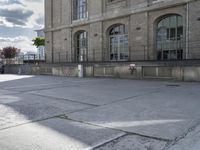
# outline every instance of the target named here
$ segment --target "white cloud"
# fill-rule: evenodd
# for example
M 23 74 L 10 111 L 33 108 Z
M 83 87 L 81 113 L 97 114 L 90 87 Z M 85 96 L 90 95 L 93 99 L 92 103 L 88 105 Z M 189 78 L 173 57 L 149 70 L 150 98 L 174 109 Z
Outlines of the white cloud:
M 26 28 L 39 28 L 43 27 L 43 23 L 41 20 L 43 20 L 44 12 L 44 0 L 1 0 L 0 5 L 1 5 L 0 12 L 0 25 L 6 26 L 7 27 L 11 27 L 16 26 Z M 42 16 L 42 19 L 41 18 Z
M 32 40 L 25 36 L 18 36 L 20 37 L 9 38 L 11 37 L 3 38 L 5 37 L 0 37 L 0 48 L 7 47 L 7 46 L 11 46 L 21 49 L 22 52 L 31 51 L 36 51 L 36 47 L 32 45 L 32 43 L 33 45 Z
M 24 35 L 27 33 L 21 32 L 28 29 L 32 30 L 33 34 L 35 29 L 39 29 L 44 27 L 43 23 L 44 21 L 44 0 L 0 0 L 0 35 L 3 34 L 0 38 L 0 48 L 2 48 L 8 46 L 13 46 L 20 49 L 24 52 L 29 51 L 36 51 L 36 47 L 32 45 L 32 39 L 30 39 L 35 37 L 28 37 Z M 15 31 L 13 33 L 13 27 L 17 27 Z M 10 33 L 6 34 L 4 30 L 5 29 Z M 16 33 L 18 33 L 19 31 L 19 36 L 16 37 Z
M 35 29 L 39 29 L 44 27 L 44 0 L 0 0 L 0 31 L 3 31 L 3 35 L 0 34 L 0 44 L 0 48 L 8 46 L 13 46 L 22 50 L 23 51 L 34 51 L 36 50 L 35 46 L 32 45 L 32 40 L 34 37 L 29 36 L 30 34 L 23 32 L 28 30 L 32 31 L 32 35 L 34 36 L 34 31 Z M 11 29 L 13 29 L 13 26 L 16 30 L 12 33 Z M 10 32 L 8 33 L 5 32 Z

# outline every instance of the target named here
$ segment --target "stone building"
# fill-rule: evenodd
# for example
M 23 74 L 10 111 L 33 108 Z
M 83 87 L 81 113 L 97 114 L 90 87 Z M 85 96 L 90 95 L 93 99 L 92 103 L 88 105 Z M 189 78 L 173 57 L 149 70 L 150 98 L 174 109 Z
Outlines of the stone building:
M 46 47 L 46 54 L 47 62 L 59 62 L 98 61 L 127 61 L 150 60 L 172 60 L 195 59 L 200 59 L 200 0 L 45 0 L 45 25 Z

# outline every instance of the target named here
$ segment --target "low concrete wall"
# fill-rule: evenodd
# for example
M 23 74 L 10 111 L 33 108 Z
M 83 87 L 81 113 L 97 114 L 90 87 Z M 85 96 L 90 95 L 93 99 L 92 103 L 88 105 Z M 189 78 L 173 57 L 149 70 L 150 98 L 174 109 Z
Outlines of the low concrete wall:
M 64 76 L 77 76 L 78 73 L 77 68 L 76 66 L 58 66 L 42 65 L 7 65 L 5 68 L 5 73 L 8 74 L 15 74 L 32 75 L 47 75 Z
M 200 81 L 200 67 L 184 67 L 184 69 L 182 71 L 182 80 L 187 81 Z
M 96 77 L 108 77 L 125 78 L 134 78 L 141 79 L 142 77 L 142 67 L 135 67 L 133 71 L 131 71 L 129 65 L 125 65 L 109 66 L 101 66 L 97 65 L 99 66 L 93 66 L 93 76 Z
M 124 63 L 112 64 L 108 63 L 106 64 L 85 64 L 84 67 L 84 76 L 87 77 L 104 77 L 123 78 L 142 79 L 146 78 L 161 79 L 173 80 L 182 81 L 200 81 L 200 66 L 197 65 L 193 66 L 186 66 L 182 65 L 180 66 L 176 66 L 170 65 L 172 66 L 160 65 L 136 65 L 133 70 L 129 67 L 131 63 Z M 76 77 L 78 76 L 78 66 L 77 64 L 63 65 L 59 64 L 55 65 L 45 64 L 47 65 L 9 65 L 5 67 L 5 73 L 14 74 L 22 74 L 29 75 L 27 74 L 38 75 L 50 75 Z
M 35 69 L 31 67 L 33 66 L 27 65 L 6 65 L 5 68 L 5 74 L 22 74 L 27 75 L 32 74 L 32 69 Z

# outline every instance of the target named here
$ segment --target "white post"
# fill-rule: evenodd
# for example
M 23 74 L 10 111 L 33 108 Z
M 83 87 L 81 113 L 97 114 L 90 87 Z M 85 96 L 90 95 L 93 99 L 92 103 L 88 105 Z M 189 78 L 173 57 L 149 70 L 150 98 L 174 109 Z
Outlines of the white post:
M 80 64 L 78 66 L 78 76 L 79 78 L 83 78 L 83 66 L 84 65 Z
M 78 76 L 79 78 L 83 78 L 83 65 L 82 64 L 78 64 Z M 81 53 L 80 58 L 80 62 L 83 62 L 83 55 Z

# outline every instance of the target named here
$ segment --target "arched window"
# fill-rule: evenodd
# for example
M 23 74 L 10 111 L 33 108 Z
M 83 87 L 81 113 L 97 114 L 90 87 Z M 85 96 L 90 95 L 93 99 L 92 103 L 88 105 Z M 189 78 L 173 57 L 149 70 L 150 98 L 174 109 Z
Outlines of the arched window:
M 183 38 L 184 40 L 183 33 L 183 20 L 181 16 L 179 15 L 167 15 L 169 16 L 164 16 L 157 24 L 156 34 L 157 34 L 156 40 L 157 56 L 158 60 L 162 60 L 179 59 L 179 60 L 183 59 Z
M 73 20 L 77 20 L 87 18 L 87 0 L 73 0 Z
M 113 61 L 124 61 L 128 60 L 128 32 L 125 25 L 117 25 L 113 27 L 109 30 L 109 39 L 110 55 L 110 60 Z
M 87 61 L 88 45 L 88 35 L 86 31 L 81 31 L 77 32 L 77 33 L 75 37 L 76 49 L 76 57 L 77 61 Z

